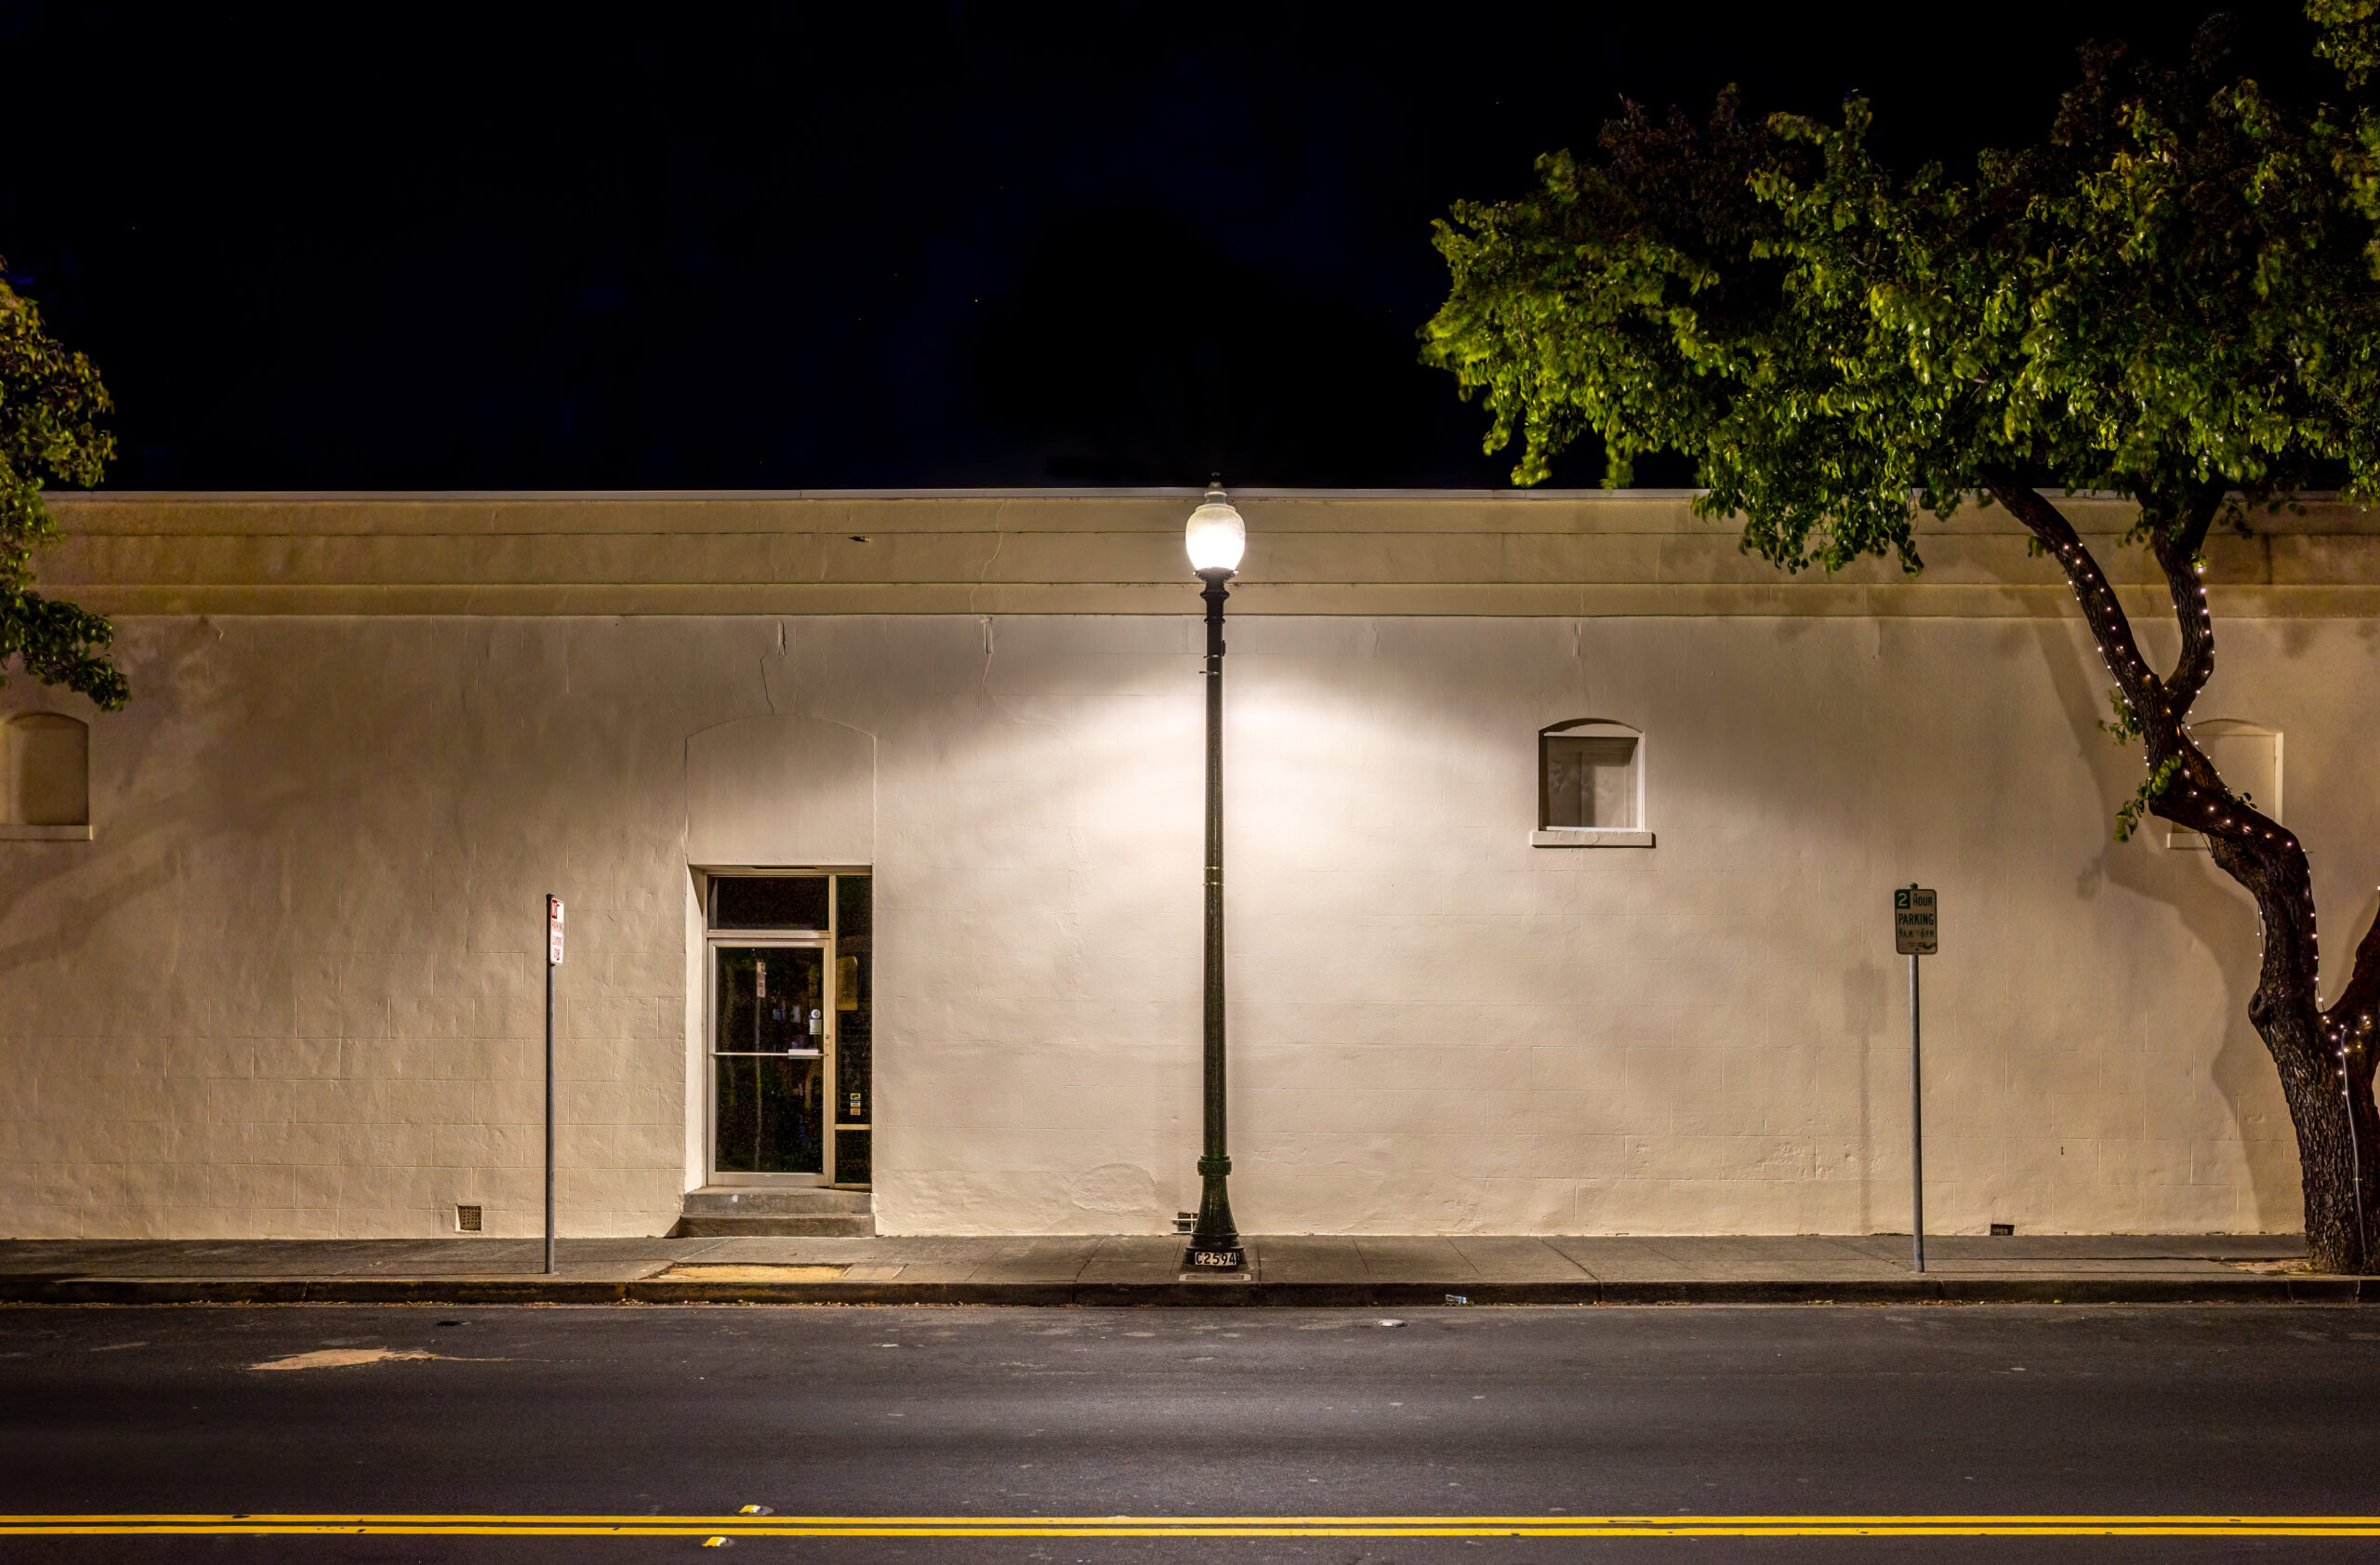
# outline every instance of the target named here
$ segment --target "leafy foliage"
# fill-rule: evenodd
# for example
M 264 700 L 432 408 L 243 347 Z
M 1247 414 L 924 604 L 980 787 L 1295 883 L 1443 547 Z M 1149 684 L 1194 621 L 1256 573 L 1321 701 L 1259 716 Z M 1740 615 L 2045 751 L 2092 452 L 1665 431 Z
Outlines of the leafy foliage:
M 2362 86 L 2380 61 L 2380 0 L 2307 0 L 2307 15 L 2324 30 L 2316 51 L 2341 70 L 2350 86 Z
M 1704 124 L 1627 109 L 1587 160 L 1558 153 L 1540 160 L 1538 189 L 1511 202 L 1460 204 L 1435 232 L 1452 287 L 1423 332 L 1422 356 L 1487 403 L 1491 452 L 1521 441 L 1515 483 L 1542 482 L 1554 454 L 1590 431 L 1604 439 L 1617 485 L 1637 454 L 1673 447 L 1698 464 L 1700 514 L 1741 517 L 1744 547 L 1792 571 L 1889 554 L 1916 571 L 1915 517 L 1947 513 L 1971 495 L 2006 506 L 2066 578 L 2116 685 L 2110 736 L 2143 743 L 2147 780 L 2116 815 L 2120 841 L 2151 813 L 2204 835 L 2212 860 L 2256 900 L 2265 951 L 2247 1014 L 2274 1058 L 2299 1142 L 2309 1257 L 2324 1269 L 2363 1271 L 2380 1258 L 2380 1110 L 2372 1094 L 2380 1030 L 2380 921 L 2365 935 L 2337 1001 L 2322 1007 L 2310 869 L 2297 837 L 2225 785 L 2185 720 L 2214 670 L 2214 627 L 2202 581 L 2207 530 L 2320 479 L 2368 502 L 2380 491 L 2380 114 L 2287 108 L 2224 68 L 2226 22 L 2202 28 L 2186 69 L 2160 71 L 2095 45 L 2042 144 L 1982 155 L 1970 179 L 1931 166 L 1899 177 L 1871 155 L 1867 104 L 1850 99 L 1838 124 L 1784 113 L 1755 124 L 1726 93 Z M 2151 670 L 2115 589 L 2047 489 L 2115 491 L 2139 505 L 2127 542 L 2145 545 L 2165 582 L 2182 647 L 2169 672 Z M 2327 54 L 2355 86 L 2380 70 L 2380 0 L 2309 0 Z
M 45 479 L 86 487 L 96 485 L 114 450 L 113 438 L 98 424 L 112 406 L 94 367 L 83 354 L 68 351 L 46 333 L 35 306 L 0 282 L 0 671 L 13 654 L 35 679 L 81 693 L 104 710 L 119 710 L 129 696 L 128 682 L 105 657 L 113 634 L 107 619 L 33 591 L 33 552 L 60 536 L 42 498 Z
M 2163 793 L 2182 768 L 2184 760 L 2179 756 L 2168 756 L 2153 769 L 2130 800 L 2118 808 L 2113 839 L 2120 843 L 2129 841 L 2152 802 Z
M 1423 330 L 1423 355 L 1488 404 L 1490 451 L 1523 441 L 1515 483 L 1541 482 L 1554 454 L 1590 430 L 1605 439 L 1619 484 L 1635 454 L 1669 445 L 1698 462 L 1704 513 L 1743 516 L 1746 547 L 1792 570 L 1891 552 L 1914 570 L 1913 515 L 2016 482 L 2122 492 L 2164 520 L 2209 491 L 2267 499 L 2321 471 L 2344 471 L 2355 495 L 2380 495 L 2373 404 L 2380 395 L 2380 301 L 2366 258 L 2373 225 L 2353 198 L 2370 156 L 2350 126 L 2271 103 L 2252 80 L 2225 78 L 2222 27 L 2210 23 L 2184 71 L 2138 66 L 2118 46 L 2091 47 L 2045 143 L 1982 157 L 1971 181 L 1930 166 L 1896 178 L 1868 150 L 1869 106 L 1854 98 L 1836 125 L 1792 114 L 1748 122 L 1731 92 L 1703 125 L 1630 109 L 1604 130 L 1593 160 L 1557 153 L 1539 161 L 1539 189 L 1512 202 L 1460 204 L 1435 237 L 1453 277 L 1448 299 Z
M 2142 734 L 2142 725 L 2137 710 L 2119 687 L 2111 688 L 2109 694 L 2113 720 L 2101 722 L 2098 725 L 2116 744 L 2122 745 L 2138 740 Z

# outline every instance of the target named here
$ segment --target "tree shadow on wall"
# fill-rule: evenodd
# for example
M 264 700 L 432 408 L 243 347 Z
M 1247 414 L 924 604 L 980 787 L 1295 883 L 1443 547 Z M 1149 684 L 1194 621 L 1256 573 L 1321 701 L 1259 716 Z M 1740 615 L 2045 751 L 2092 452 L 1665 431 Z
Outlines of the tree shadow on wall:
M 1232 484 L 1348 486 L 1500 482 L 1508 463 L 1482 457 L 1476 472 L 1443 473 L 1425 452 L 1463 449 L 1438 428 L 1452 408 L 1475 432 L 1485 416 L 1455 403 L 1450 381 L 1416 362 L 1415 319 L 1395 306 L 1309 291 L 1231 254 L 1195 228 L 1153 213 L 1111 210 L 1076 219 L 1032 251 L 1011 286 L 964 344 L 971 394 L 987 421 L 1045 453 L 1044 471 L 1057 480 L 1104 484 L 1188 484 L 1220 471 Z

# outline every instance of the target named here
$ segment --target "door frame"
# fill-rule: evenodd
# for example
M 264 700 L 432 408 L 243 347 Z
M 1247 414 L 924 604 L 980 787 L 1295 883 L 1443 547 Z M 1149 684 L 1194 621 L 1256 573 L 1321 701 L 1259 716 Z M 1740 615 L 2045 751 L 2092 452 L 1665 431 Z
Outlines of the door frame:
M 836 978 L 833 931 L 826 932 L 715 931 L 707 933 L 704 944 L 704 1001 L 701 1058 L 705 1108 L 703 1176 L 706 1187 L 813 1187 L 834 1184 L 834 1090 L 837 1080 L 835 1043 L 839 1023 L 835 1014 Z M 717 1005 L 718 948 L 723 947 L 744 948 L 801 948 L 820 951 L 825 1023 L 819 1057 L 825 1081 L 821 1110 L 821 1169 L 814 1173 L 760 1173 L 720 1170 L 717 1166 Z

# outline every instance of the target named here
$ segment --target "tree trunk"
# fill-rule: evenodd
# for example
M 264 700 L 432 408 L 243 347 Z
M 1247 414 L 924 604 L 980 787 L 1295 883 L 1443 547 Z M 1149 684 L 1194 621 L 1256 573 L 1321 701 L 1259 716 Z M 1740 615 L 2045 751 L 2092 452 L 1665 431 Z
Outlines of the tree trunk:
M 2367 1075 L 2358 1094 L 2356 1134 L 2351 1137 L 2338 1060 L 2324 1048 L 2321 1036 L 2301 1016 L 2280 1019 L 2260 1016 L 2253 1000 L 2250 1008 L 2257 1031 L 2276 1063 L 2296 1137 L 2300 1159 L 2308 1257 L 2314 1271 L 2361 1274 L 2373 1253 L 2367 1212 L 2371 1188 L 2372 1091 Z M 2355 1172 L 2359 1161 L 2363 1164 L 2363 1200 L 2360 1205 Z
M 2213 670 L 2214 641 L 2198 552 L 2225 497 L 2203 485 L 2162 495 L 2145 485 L 2140 532 L 2164 573 L 2182 637 L 2182 652 L 2173 672 L 2162 679 L 2149 668 L 2110 585 L 2061 511 L 2016 474 L 1987 474 L 1987 485 L 2060 564 L 2143 741 L 2149 777 L 2142 792 L 2150 814 L 2205 835 L 2214 862 L 2253 895 L 2262 922 L 2262 962 L 2248 1016 L 2275 1063 L 2299 1147 L 2308 1256 L 2315 1271 L 2361 1274 L 2380 1253 L 2373 1227 L 2380 1197 L 2373 1084 L 2375 1016 L 2380 1016 L 2380 920 L 2360 944 L 2347 985 L 2327 1013 L 2319 1001 L 2319 945 L 2308 863 L 2295 836 L 2229 791 L 2191 736 L 2184 720 Z

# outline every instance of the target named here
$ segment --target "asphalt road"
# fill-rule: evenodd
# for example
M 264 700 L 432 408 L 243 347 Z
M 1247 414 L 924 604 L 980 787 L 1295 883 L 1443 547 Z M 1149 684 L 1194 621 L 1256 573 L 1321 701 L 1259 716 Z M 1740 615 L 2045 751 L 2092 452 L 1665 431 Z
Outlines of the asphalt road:
M 0 1513 L 32 1515 L 410 1518 L 703 1518 L 769 1506 L 748 1525 L 781 1529 L 807 1517 L 1017 1519 L 1018 1536 L 732 1536 L 733 1558 L 813 1561 L 1396 1561 L 2380 1558 L 2380 1538 L 1996 1536 L 1805 1535 L 1714 1536 L 1513 1537 L 1530 1519 L 1630 1517 L 1679 1524 L 1708 1517 L 2380 1516 L 2380 1312 L 2349 1307 L 1459 1308 L 1404 1311 L 626 1307 L 0 1308 Z M 699 1521 L 683 1536 L 365 1533 L 16 1536 L 0 1539 L 6 1560 L 649 1560 L 707 1558 Z M 1481 1518 L 1466 1536 L 1049 1536 L 1036 1518 Z

